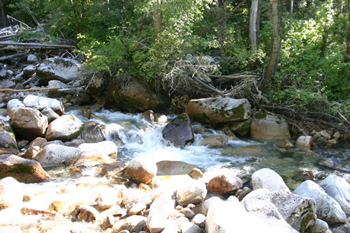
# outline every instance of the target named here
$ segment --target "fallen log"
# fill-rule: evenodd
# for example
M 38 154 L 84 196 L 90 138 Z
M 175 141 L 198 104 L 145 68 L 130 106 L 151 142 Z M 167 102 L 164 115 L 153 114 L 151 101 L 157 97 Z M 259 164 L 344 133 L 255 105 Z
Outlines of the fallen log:
M 5 50 L 24 49 L 29 49 L 46 48 L 61 48 L 74 49 L 75 47 L 76 46 L 66 45 L 51 44 L 35 43 L 29 43 L 11 42 L 0 42 L 0 46 L 18 46 L 16 47 L 4 47 L 0 49 L 1 50 Z
M 0 92 L 25 92 L 40 91 L 55 90 L 61 89 L 61 87 L 53 87 L 49 88 L 40 88 L 24 89 L 0 89 Z

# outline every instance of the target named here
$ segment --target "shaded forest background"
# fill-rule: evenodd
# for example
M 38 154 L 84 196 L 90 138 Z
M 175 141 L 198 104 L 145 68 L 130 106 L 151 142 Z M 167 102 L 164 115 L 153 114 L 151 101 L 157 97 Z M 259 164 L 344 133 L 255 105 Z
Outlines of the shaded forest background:
M 220 88 L 245 95 L 243 89 L 237 91 L 236 86 L 246 87 L 251 97 L 259 104 L 275 105 L 298 112 L 313 111 L 322 112 L 347 121 L 350 117 L 350 28 L 350 0 L 215 0 L 0 0 L 1 10 L 1 27 L 17 23 L 6 18 L 6 14 L 32 27 L 43 28 L 48 36 L 43 37 L 40 31 L 20 34 L 18 39 L 38 37 L 42 42 L 48 42 L 58 38 L 65 39 L 78 46 L 77 53 L 84 55 L 84 62 L 88 68 L 104 74 L 106 78 L 126 74 L 144 79 L 150 82 L 161 83 L 170 95 L 184 94 L 185 77 L 191 77 L 194 73 L 206 75 L 213 78 L 242 76 L 242 78 L 220 84 Z

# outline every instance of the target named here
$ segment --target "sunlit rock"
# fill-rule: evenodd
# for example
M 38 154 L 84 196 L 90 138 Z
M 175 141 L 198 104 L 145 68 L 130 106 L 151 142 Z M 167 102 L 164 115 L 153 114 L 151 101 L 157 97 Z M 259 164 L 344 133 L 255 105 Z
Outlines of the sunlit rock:
M 204 214 L 200 213 L 199 213 L 195 215 L 191 222 L 202 228 L 206 227 L 205 226 L 205 224 L 206 216 Z
M 98 197 L 97 202 L 100 209 L 103 210 L 110 208 L 115 205 L 120 205 L 121 201 L 122 202 L 124 194 L 122 190 L 111 186 L 112 187 L 107 187 L 101 190 Z
M 185 162 L 181 161 L 160 161 L 156 163 L 157 167 L 157 175 L 178 175 L 187 174 L 193 169 L 198 167 L 195 165 L 189 164 Z
M 341 206 L 330 196 L 317 184 L 311 180 L 307 180 L 300 184 L 297 189 L 295 189 L 293 193 L 300 195 L 300 196 L 312 198 L 316 203 L 316 211 L 317 217 L 325 221 L 330 224 L 334 224 L 345 223 L 347 220 L 346 215 L 341 208 Z
M 50 180 L 50 176 L 46 173 L 38 162 L 33 160 L 25 159 L 15 155 L 5 154 L 0 156 L 0 178 L 8 177 L 8 176 L 12 177 L 21 182 L 28 183 L 35 183 Z
M 279 220 L 262 218 L 252 214 L 246 211 L 242 204 L 237 201 L 224 201 L 220 200 L 212 203 L 209 208 L 206 220 L 206 232 L 210 233 L 225 232 L 258 232 L 281 233 L 297 233 L 297 231 L 292 228 L 287 224 L 282 223 Z
M 181 186 L 176 190 L 176 199 L 179 204 L 183 206 L 190 204 L 190 203 L 195 204 L 202 202 L 206 196 L 207 192 L 207 190 L 206 186 L 204 182 L 199 180 L 189 179 L 188 181 Z
M 193 142 L 194 140 L 194 136 L 191 125 L 191 122 L 187 114 L 184 113 L 179 115 L 174 119 L 166 125 L 162 131 L 163 138 L 173 145 L 175 146 L 182 147 Z
M 148 217 L 147 218 L 147 226 L 148 230 L 152 233 L 156 233 L 160 232 L 166 228 L 167 224 L 167 219 L 170 214 L 171 214 L 175 207 L 175 200 L 172 200 L 171 196 L 167 195 L 163 195 L 159 197 L 151 204 Z
M 279 174 L 272 170 L 267 168 L 263 168 L 253 173 L 252 178 L 252 182 L 254 190 L 262 188 L 268 189 L 270 191 L 286 190 L 290 192 L 289 189 Z
M 53 121 L 48 125 L 47 130 L 45 134 L 45 138 L 48 140 L 59 140 L 66 141 L 71 140 L 77 138 L 83 129 L 84 126 L 82 121 L 78 118 L 73 116 L 74 115 L 64 115 L 62 116 L 61 116 L 57 119 Z
M 340 205 L 343 210 L 346 214 L 350 214 L 350 184 L 343 178 L 337 176 L 333 174 L 331 174 L 319 184 L 324 189 L 326 193 L 335 199 Z
M 191 178 L 195 179 L 199 179 L 202 178 L 204 174 L 203 173 L 200 169 L 196 168 L 193 168 L 188 174 Z
M 180 225 L 182 232 L 191 233 L 202 233 L 202 229 L 200 227 L 193 223 L 189 222 L 186 222 Z
M 260 111 L 254 114 L 253 119 L 250 126 L 250 134 L 253 139 L 280 139 L 289 138 L 291 137 L 288 124 L 286 120 L 283 117 L 270 112 L 262 111 L 260 109 Z
M 329 231 L 329 227 L 327 223 L 327 222 L 324 221 L 320 219 L 316 219 L 316 221 L 314 225 L 310 226 L 309 231 L 313 233 L 329 233 L 332 231 Z
M 10 100 L 7 104 L 7 115 L 12 119 L 13 119 L 15 111 L 20 107 L 25 107 L 25 106 L 22 101 L 21 101 L 17 99 L 14 99 Z
M 143 183 L 147 184 L 148 183 L 156 176 L 157 172 L 157 167 L 155 163 L 149 160 L 140 158 L 134 158 L 127 166 L 125 169 L 124 174 L 125 177 L 129 178 L 138 183 Z
M 238 190 L 238 189 L 242 187 L 242 180 L 233 173 L 225 172 L 221 174 L 219 174 L 209 180 L 208 186 L 208 190 L 219 194 L 223 194 Z
M 193 121 L 197 121 L 203 123 L 217 124 L 224 123 L 247 120 L 251 114 L 251 107 L 249 101 L 246 99 L 233 99 L 228 97 L 224 97 L 218 96 L 219 97 L 214 97 L 199 99 L 194 99 L 190 101 L 185 110 L 188 115 Z
M 34 159 L 40 163 L 43 168 L 51 168 L 55 167 L 68 166 L 72 164 L 79 158 L 80 154 L 80 149 L 72 147 L 68 147 L 63 145 L 50 144 L 46 146 L 45 146 L 40 152 L 35 155 Z
M 313 137 L 311 136 L 301 136 L 297 139 L 296 144 L 296 146 L 303 149 L 308 150 L 310 150 L 313 142 Z
M 48 125 L 48 120 L 46 116 L 45 116 L 40 112 L 36 109 L 25 107 L 18 107 L 13 114 L 11 125 L 13 128 L 16 134 L 20 135 L 27 139 L 33 139 L 37 137 L 41 137 L 43 136 Z
M 22 233 L 21 227 L 19 226 L 0 226 L 0 232 L 9 233 Z
M 79 157 L 77 161 L 75 162 L 75 166 L 85 165 L 87 166 L 91 166 L 93 165 L 109 163 L 116 160 L 117 156 L 117 146 L 111 141 L 102 141 L 104 142 L 92 143 L 84 143 L 78 146 L 78 148 L 81 152 Z
M 110 176 L 114 176 L 123 170 L 126 166 L 126 164 L 118 161 L 115 161 L 115 162 L 108 164 L 103 167 L 102 171 L 101 171 L 103 175 Z
M 147 207 L 145 203 L 137 203 L 131 207 L 128 212 L 129 215 L 135 215 L 139 214 L 142 215 L 142 211 L 143 212 L 145 211 Z
M 14 206 L 23 202 L 23 188 L 21 184 L 15 179 L 11 177 L 6 177 L 0 180 L 0 210 L 6 207 Z
M 51 108 L 51 109 L 59 115 L 63 115 L 64 113 L 64 107 L 62 103 L 63 102 L 58 101 L 58 100 L 46 97 L 32 95 L 28 95 L 24 98 L 23 103 L 26 107 L 35 108 L 39 110 L 40 111 L 47 107 Z
M 145 192 L 141 190 L 137 189 L 129 189 L 123 192 L 123 203 L 126 209 L 130 209 L 135 205 L 138 203 L 142 203 L 146 205 L 147 205 L 151 204 L 152 200 L 151 199 L 151 193 L 149 192 Z

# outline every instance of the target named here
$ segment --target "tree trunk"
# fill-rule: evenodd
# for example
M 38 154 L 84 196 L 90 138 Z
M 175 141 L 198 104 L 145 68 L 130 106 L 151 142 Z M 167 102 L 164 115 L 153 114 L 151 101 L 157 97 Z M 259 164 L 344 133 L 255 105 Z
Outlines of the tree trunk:
M 226 37 L 225 35 L 226 31 L 226 21 L 223 21 L 222 23 L 218 25 L 217 38 L 219 42 L 220 46 L 220 56 L 223 57 L 224 57 L 224 45 Z M 223 0 L 219 0 L 216 9 L 216 20 L 219 20 L 226 17 L 226 11 L 227 5 L 225 1 Z
M 153 26 L 155 34 L 157 35 L 161 29 L 162 25 L 161 8 L 160 10 L 161 6 L 161 0 L 158 0 L 154 9 L 153 14 Z
M 273 35 L 271 39 L 271 52 L 270 59 L 266 72 L 266 74 L 264 82 L 264 86 L 265 88 L 267 84 L 271 82 L 271 78 L 273 73 L 274 73 L 277 63 L 279 51 L 279 43 L 278 24 L 278 10 L 277 0 L 271 0 L 272 8 L 272 17 L 273 31 Z
M 7 16 L 5 8 L 4 0 L 0 0 L 0 28 L 2 28 L 8 26 L 9 26 L 7 18 Z
M 254 52 L 257 48 L 258 43 L 257 40 L 257 28 L 258 16 L 259 0 L 252 0 L 251 8 L 250 13 L 249 32 L 249 43 L 251 51 Z

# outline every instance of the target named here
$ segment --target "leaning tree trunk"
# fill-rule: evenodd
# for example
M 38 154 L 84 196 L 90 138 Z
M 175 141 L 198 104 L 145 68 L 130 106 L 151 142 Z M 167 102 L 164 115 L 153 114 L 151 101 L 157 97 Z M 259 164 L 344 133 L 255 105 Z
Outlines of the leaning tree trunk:
M 257 38 L 257 28 L 258 16 L 259 0 L 252 0 L 251 8 L 250 13 L 249 32 L 249 43 L 251 51 L 255 51 L 257 48 L 257 43 L 258 45 Z
M 5 9 L 5 7 L 4 0 L 0 0 L 0 28 L 1 28 L 5 27 L 9 25 L 8 23 L 7 16 Z
M 278 11 L 277 0 L 271 0 L 272 8 L 272 17 L 273 31 L 273 35 L 271 39 L 271 51 L 270 60 L 267 68 L 266 73 L 264 84 L 265 88 L 267 84 L 271 82 L 271 78 L 273 73 L 274 73 L 277 63 L 279 51 L 279 43 L 278 24 Z

